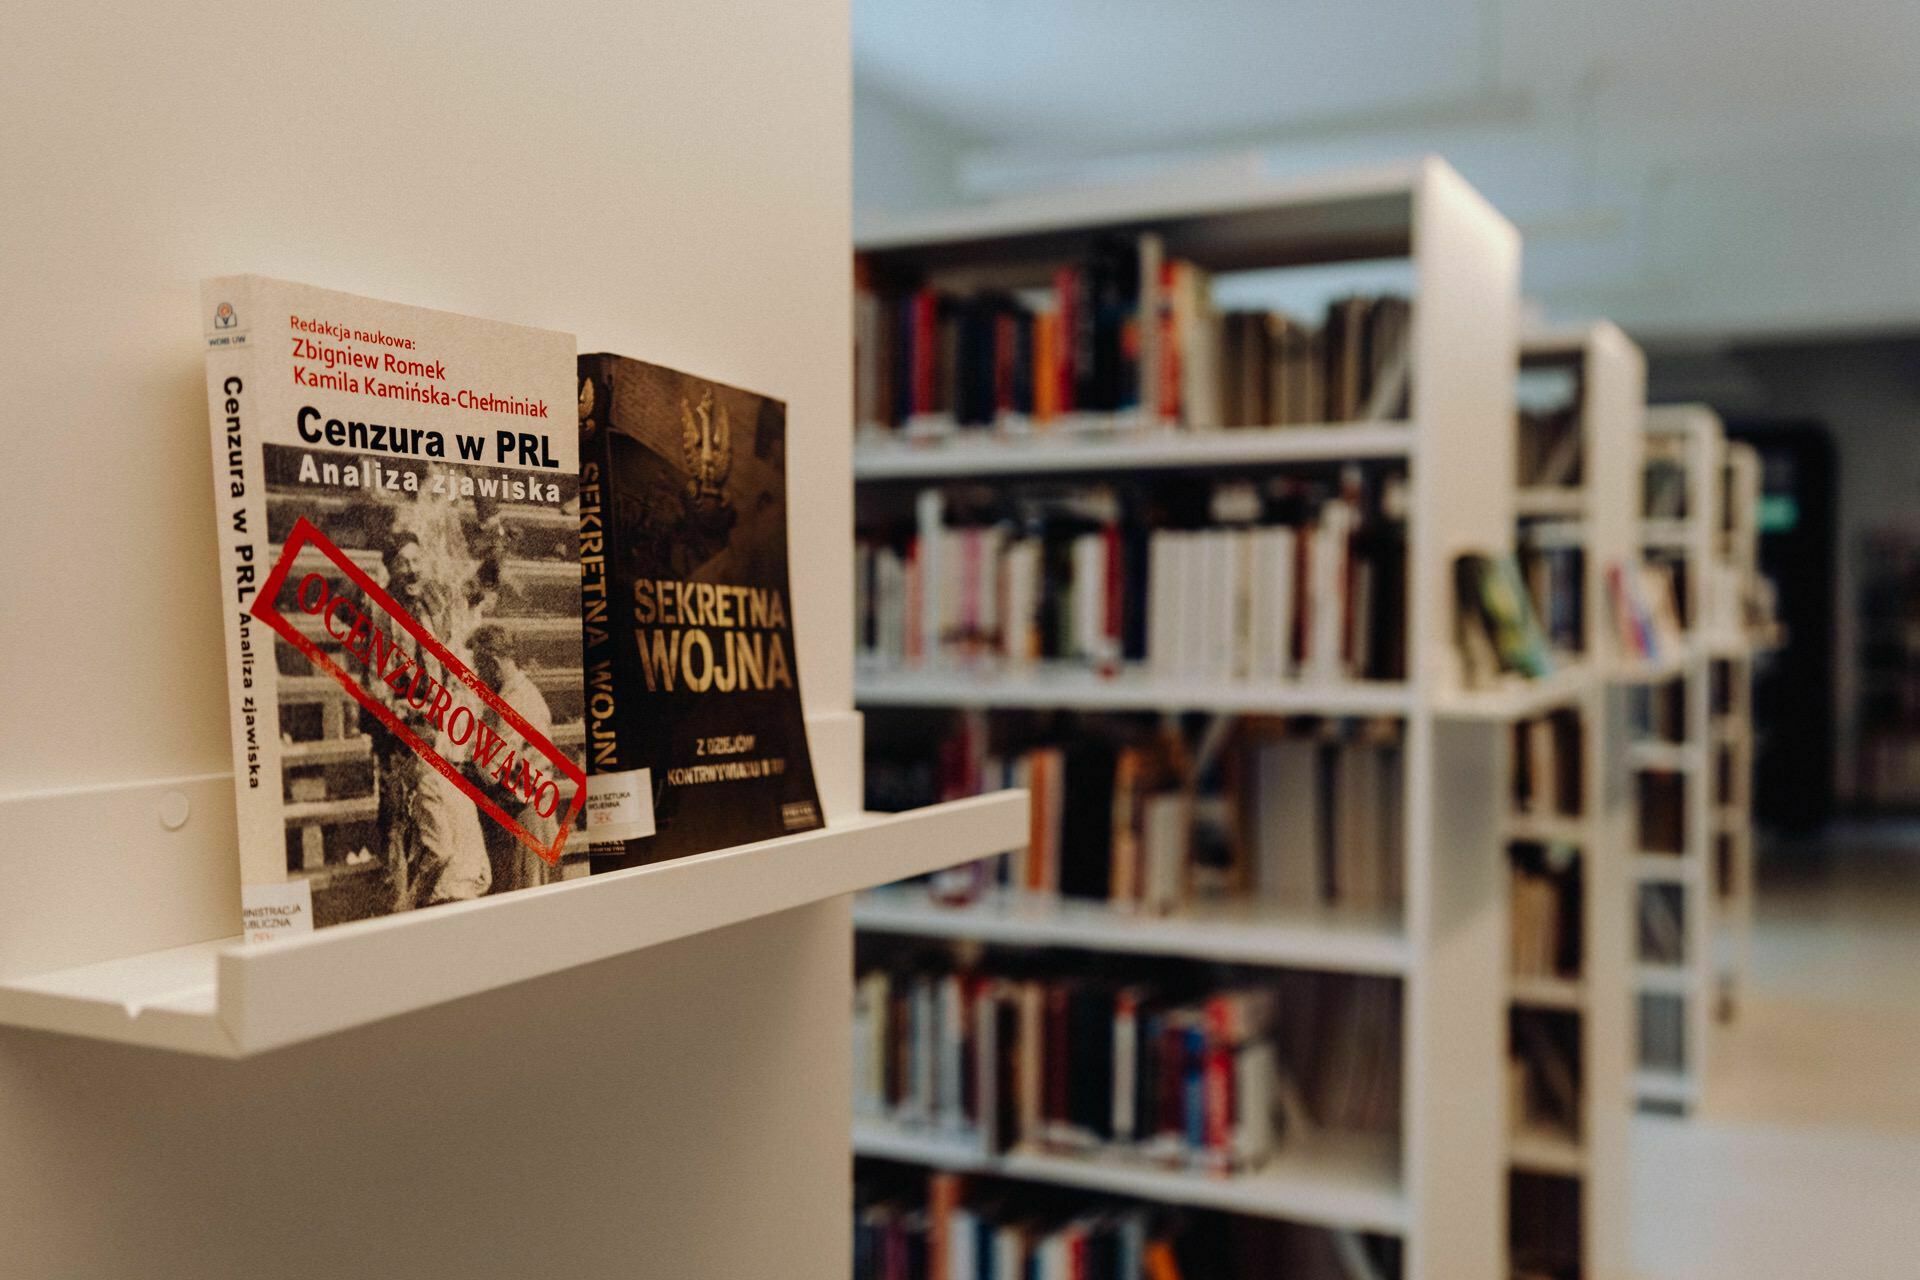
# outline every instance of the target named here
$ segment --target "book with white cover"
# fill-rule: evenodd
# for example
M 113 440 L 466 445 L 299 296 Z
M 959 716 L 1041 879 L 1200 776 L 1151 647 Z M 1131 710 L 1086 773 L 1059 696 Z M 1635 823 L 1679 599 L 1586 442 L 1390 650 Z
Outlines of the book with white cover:
M 1320 901 L 1319 852 L 1321 845 L 1319 790 L 1320 744 L 1316 737 L 1284 736 L 1260 742 L 1255 746 L 1252 833 L 1254 871 L 1259 892 L 1269 900 L 1287 907 L 1308 907 Z
M 580 757 L 583 697 L 579 489 L 572 335 L 413 307 L 251 275 L 206 281 L 202 301 L 234 753 L 244 930 L 254 939 L 541 884 L 569 873 L 562 863 L 588 794 Z

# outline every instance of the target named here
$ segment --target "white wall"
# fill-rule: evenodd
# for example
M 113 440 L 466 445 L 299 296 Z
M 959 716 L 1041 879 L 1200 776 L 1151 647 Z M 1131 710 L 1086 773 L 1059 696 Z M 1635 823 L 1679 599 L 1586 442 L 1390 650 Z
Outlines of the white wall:
M 959 199 L 958 166 L 966 144 L 961 137 L 891 100 L 884 92 L 863 84 L 855 93 L 853 108 L 853 198 L 856 207 L 864 211 L 898 211 L 948 205 Z
M 576 332 L 583 351 L 610 348 L 783 396 L 792 408 L 793 563 L 814 567 L 796 607 L 803 684 L 811 710 L 850 707 L 851 570 L 839 571 L 851 522 L 847 240 L 849 79 L 845 0 L 397 7 L 357 1 L 289 11 L 193 0 L 114 12 L 23 0 L 0 17 L 0 297 L 0 377 L 16 486 L 0 504 L 0 552 L 8 600 L 0 621 L 0 793 L 228 768 L 197 280 L 250 270 L 413 303 Z
M 229 769 L 196 282 L 214 272 L 257 271 L 429 306 L 576 331 L 583 349 L 612 348 L 786 397 L 799 660 L 810 711 L 850 708 L 849 59 L 846 0 L 410 5 L 357 0 L 289 8 L 195 1 L 95 8 L 16 0 L 0 13 L 0 433 L 10 464 L 0 523 L 0 841 L 7 801 L 30 792 Z M 0 1274 L 9 1277 L 505 1276 L 844 1277 L 847 1265 L 848 912 L 836 901 L 234 1065 L 0 1030 Z M 81 856 L 90 833 L 80 823 L 68 846 L 33 851 L 49 859 Z

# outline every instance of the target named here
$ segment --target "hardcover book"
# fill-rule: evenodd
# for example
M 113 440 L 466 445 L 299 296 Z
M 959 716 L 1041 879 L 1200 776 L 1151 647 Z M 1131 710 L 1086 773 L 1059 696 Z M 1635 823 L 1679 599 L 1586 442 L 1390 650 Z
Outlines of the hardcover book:
M 582 464 L 581 524 L 588 722 L 587 766 L 597 795 L 592 857 L 595 872 L 643 865 L 822 826 L 808 746 L 794 649 L 787 547 L 786 410 L 778 400 L 618 355 L 593 354 L 579 361 L 578 408 Z M 633 811 L 651 810 L 647 830 L 629 830 L 600 820 L 601 792 L 631 797 Z
M 583 855 L 565 860 L 584 805 L 577 437 L 564 416 L 573 399 L 573 336 L 434 311 L 251 276 L 208 280 L 202 290 L 246 936 L 255 939 L 542 884 L 586 869 Z

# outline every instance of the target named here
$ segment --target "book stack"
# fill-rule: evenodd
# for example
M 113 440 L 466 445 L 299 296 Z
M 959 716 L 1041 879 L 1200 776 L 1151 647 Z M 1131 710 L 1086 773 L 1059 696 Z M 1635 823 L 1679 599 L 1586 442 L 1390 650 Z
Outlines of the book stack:
M 1207 1273 L 1183 1270 L 1176 1241 L 1183 1225 L 1175 1216 L 1136 1204 L 1052 1205 L 1036 1211 L 1032 1197 L 1004 1192 L 970 1195 L 966 1181 L 948 1172 L 928 1176 L 923 1196 L 884 1185 L 857 1184 L 854 1229 L 854 1280 L 1173 1280 Z
M 1025 787 L 1032 797 L 1028 845 L 962 874 L 934 876 L 938 897 L 958 904 L 991 889 L 1094 900 L 1122 909 L 1168 914 L 1199 901 L 1255 899 L 1281 909 L 1339 908 L 1368 913 L 1398 911 L 1404 899 L 1404 753 L 1398 720 L 1247 719 L 1202 768 L 1178 731 L 1115 720 L 1042 718 L 1038 723 L 957 713 L 947 734 L 929 745 L 923 719 L 875 713 L 870 730 L 881 751 L 868 770 L 868 807 L 893 811 L 1008 787 Z
M 1532 526 L 1523 526 L 1519 534 L 1518 561 L 1534 613 L 1540 620 L 1549 646 L 1555 653 L 1577 653 L 1584 649 L 1585 625 L 1585 549 L 1580 545 L 1536 540 L 1531 536 Z
M 925 1173 L 884 1161 L 864 1160 L 856 1171 L 854 1210 L 854 1280 L 1266 1280 L 1274 1276 L 1399 1275 L 1399 1241 L 1203 1211 L 1150 1206 L 1134 1201 L 948 1172 Z
M 1285 908 L 1335 907 L 1363 912 L 1399 909 L 1404 899 L 1403 755 L 1398 721 L 1338 721 L 1252 722 L 1246 731 L 1241 779 L 1246 880 L 1263 900 Z
M 1454 559 L 1455 637 L 1461 656 L 1463 685 L 1468 688 L 1480 687 L 1507 675 L 1537 680 L 1552 672 L 1549 645 L 1513 556 L 1466 553 Z
M 919 495 L 911 528 L 864 528 L 857 541 L 856 636 L 861 661 L 887 667 L 991 665 L 1018 670 L 1043 661 L 1073 664 L 1112 674 L 1128 663 L 1145 664 L 1157 677 L 1217 681 L 1401 679 L 1405 672 L 1406 557 L 1403 478 L 1350 468 L 1334 485 L 1289 478 L 1213 486 L 1181 511 L 1122 497 L 1109 488 L 1032 489 L 969 503 L 932 488 Z
M 1676 995 L 1642 993 L 1638 999 L 1638 1039 L 1640 1064 L 1644 1069 L 1677 1072 L 1686 1070 L 1688 1059 L 1686 1049 L 1686 1003 Z
M 1582 775 L 1583 766 L 1581 722 L 1576 711 L 1565 709 L 1515 724 L 1512 729 L 1513 803 L 1516 812 L 1527 815 L 1577 817 L 1583 812 Z
M 1678 856 L 1686 852 L 1686 779 L 1681 773 L 1662 770 L 1640 770 L 1636 775 L 1639 852 Z
M 1608 565 L 1606 576 L 1610 612 L 1619 647 L 1626 656 L 1656 663 L 1683 651 L 1684 639 L 1685 564 L 1655 559 L 1636 568 Z
M 1278 1069 L 1273 1040 L 1274 1000 L 1271 990 L 1237 987 L 1195 991 L 1180 983 L 1123 984 L 1092 975 L 1005 976 L 969 970 L 878 966 L 859 974 L 855 994 L 855 1107 L 859 1113 L 966 1137 L 990 1155 L 1016 1149 L 1105 1155 L 1219 1174 L 1258 1168 L 1273 1147 Z
M 1509 1057 L 1510 1115 L 1515 1131 L 1543 1131 L 1578 1140 L 1581 1129 L 1579 1038 L 1576 1020 L 1567 1015 L 1534 1010 L 1515 1010 L 1511 1015 Z
M 1581 913 L 1582 889 L 1578 865 L 1566 848 L 1519 845 L 1512 850 L 1510 862 L 1511 896 L 1511 972 L 1517 976 L 1550 978 L 1579 976 L 1581 965 Z
M 1345 297 L 1331 302 L 1318 329 L 1285 315 L 1259 311 L 1216 312 L 1208 274 L 1187 261 L 1169 259 L 1157 234 L 1105 238 L 1080 259 L 1057 268 L 1043 287 L 1021 290 L 974 286 L 970 281 L 878 280 L 869 262 L 856 263 L 855 412 L 861 428 L 937 436 L 963 427 L 1017 430 L 1056 425 L 1180 425 L 1205 428 L 1333 423 L 1401 416 L 1407 399 L 1411 306 L 1404 298 Z

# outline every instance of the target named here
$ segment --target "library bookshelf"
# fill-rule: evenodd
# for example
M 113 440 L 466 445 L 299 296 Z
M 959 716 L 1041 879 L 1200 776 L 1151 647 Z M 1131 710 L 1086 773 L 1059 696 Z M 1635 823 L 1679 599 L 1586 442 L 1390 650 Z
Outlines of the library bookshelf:
M 1150 483 L 1156 475 L 1233 477 L 1254 469 L 1319 468 L 1375 460 L 1406 469 L 1406 678 L 1392 681 L 1174 680 L 1145 663 L 1102 674 L 1083 666 L 865 662 L 856 667 L 856 701 L 870 713 L 1062 711 L 1393 719 L 1402 742 L 1403 905 L 1385 913 L 1267 908 L 1253 903 L 1187 908 L 1168 916 L 1007 891 L 954 907 L 909 884 L 859 896 L 853 918 L 862 937 L 944 939 L 965 947 L 1045 949 L 1096 958 L 1150 955 L 1260 969 L 1385 977 L 1400 987 L 1399 1126 L 1391 1135 L 1289 1132 L 1252 1171 L 1220 1177 L 1114 1158 L 1018 1148 L 992 1155 L 966 1135 L 866 1115 L 855 1124 L 855 1154 L 1395 1238 L 1404 1278 L 1493 1276 L 1504 1269 L 1507 1161 L 1503 1050 L 1509 1013 L 1506 974 L 1506 745 L 1513 722 L 1590 694 L 1595 668 L 1571 661 L 1550 680 L 1474 687 L 1464 678 L 1453 634 L 1454 560 L 1464 552 L 1509 553 L 1515 538 L 1514 372 L 1518 349 L 1515 231 L 1441 161 L 1298 179 L 1240 177 L 1202 186 L 1062 193 L 862 226 L 855 240 L 870 269 L 912 278 L 1031 285 L 1105 236 L 1157 233 L 1167 252 L 1218 274 L 1391 257 L 1411 264 L 1410 400 L 1404 420 L 1309 426 L 1176 428 L 1124 420 L 1059 422 L 1042 429 L 969 428 L 923 437 L 860 430 L 855 448 L 856 505 L 894 503 L 918 486 L 1009 484 L 1037 477 Z M 1564 1168 L 1564 1151 L 1540 1157 Z
M 1578 889 L 1577 912 L 1563 911 L 1556 933 L 1570 927 L 1577 938 L 1551 968 L 1541 966 L 1517 889 L 1511 915 L 1515 946 L 1509 992 L 1517 1034 L 1523 1019 L 1537 1020 L 1531 1036 L 1516 1034 L 1508 1052 L 1527 1062 L 1529 1042 L 1565 1053 L 1576 1093 L 1571 1125 L 1563 1112 L 1551 1122 L 1529 1115 L 1527 1091 L 1540 1086 L 1528 1077 L 1513 1105 L 1509 1144 L 1513 1274 L 1574 1264 L 1582 1277 L 1626 1275 L 1627 1126 L 1631 1108 L 1631 808 L 1624 760 L 1624 696 L 1616 682 L 1643 679 L 1654 667 L 1627 652 L 1609 604 L 1609 575 L 1636 564 L 1646 363 L 1640 349 L 1613 324 L 1576 327 L 1528 329 L 1521 342 L 1521 377 L 1541 380 L 1556 397 L 1559 423 L 1577 437 L 1554 484 L 1526 473 L 1527 459 L 1540 456 L 1522 441 L 1517 540 L 1524 570 L 1540 556 L 1571 555 L 1572 573 L 1536 588 L 1536 607 L 1543 617 L 1570 613 L 1572 621 L 1556 644 L 1602 677 L 1569 691 L 1551 708 L 1571 731 L 1579 777 L 1574 796 L 1515 805 L 1504 834 L 1511 856 L 1563 861 Z M 1526 1201 L 1563 1192 L 1567 1182 L 1576 1188 L 1578 1257 L 1547 1257 L 1519 1228 L 1542 1215 Z M 1515 752 L 1529 733 L 1553 742 L 1550 723 L 1534 717 L 1515 726 Z M 1540 428 L 1522 414 L 1521 433 Z
M 1686 644 L 1678 668 L 1643 686 L 1636 738 L 1627 753 L 1638 811 L 1635 863 L 1636 1005 L 1639 1046 L 1634 1088 L 1642 1107 L 1686 1113 L 1703 1100 L 1715 1024 L 1730 1017 L 1746 955 L 1752 886 L 1751 774 L 1752 766 L 1751 671 L 1755 645 L 1745 623 L 1746 606 L 1756 569 L 1757 458 L 1726 443 L 1719 418 L 1702 405 L 1650 407 L 1646 419 L 1650 503 L 1655 469 L 1665 470 L 1669 495 L 1642 523 L 1643 554 L 1679 566 Z M 1665 725 L 1653 738 L 1645 732 L 1649 718 Z M 1656 836 L 1666 848 L 1644 847 Z

